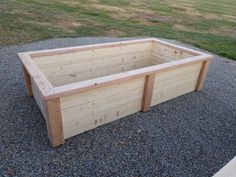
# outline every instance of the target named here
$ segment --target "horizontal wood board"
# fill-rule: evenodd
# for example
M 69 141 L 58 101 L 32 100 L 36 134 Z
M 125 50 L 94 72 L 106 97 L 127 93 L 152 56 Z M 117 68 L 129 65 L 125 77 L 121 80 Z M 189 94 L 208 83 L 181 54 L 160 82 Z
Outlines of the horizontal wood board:
M 72 96 L 63 97 L 60 99 L 61 105 L 62 115 L 62 119 L 64 130 L 64 134 L 65 138 L 67 138 L 83 132 L 101 125 L 115 120 L 141 110 L 143 94 L 145 78 L 141 76 L 141 78 L 136 79 L 109 86 L 86 92 L 80 94 L 76 94 Z
M 200 71 L 201 70 L 202 62 L 186 66 L 179 67 L 175 69 L 166 71 L 164 72 L 157 73 L 155 79 L 153 93 L 151 106 L 155 105 L 174 98 L 179 96 L 190 92 L 195 90 Z
M 148 42 L 149 43 L 143 43 L 102 49 L 101 48 L 93 50 L 84 51 L 48 56 L 38 57 L 34 58 L 34 61 L 39 67 L 43 72 L 54 87 L 70 83 L 77 82 L 90 79 L 112 74 L 131 70 L 144 67 L 150 66 L 152 43 Z

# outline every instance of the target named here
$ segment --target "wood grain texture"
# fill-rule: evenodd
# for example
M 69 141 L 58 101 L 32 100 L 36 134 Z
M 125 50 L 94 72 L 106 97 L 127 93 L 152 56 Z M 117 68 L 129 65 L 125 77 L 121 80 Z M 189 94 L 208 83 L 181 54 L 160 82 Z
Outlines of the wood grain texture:
M 174 44 L 167 42 L 161 40 L 156 38 L 152 38 L 153 43 L 154 45 L 158 45 L 161 44 L 159 45 L 164 46 L 172 49 L 177 50 L 193 55 L 193 56 L 204 55 L 205 53 L 192 49 L 185 47 Z
M 47 119 L 47 109 L 45 103 L 44 97 L 42 92 L 36 83 L 33 78 L 31 78 L 32 90 L 34 98 L 42 113 L 45 119 L 46 117 Z
M 24 80 L 27 90 L 28 96 L 33 96 L 33 92 L 32 89 L 30 76 L 26 69 L 24 65 L 22 65 L 23 74 L 24 76 Z
M 61 98 L 62 119 L 63 121 L 64 133 L 65 139 L 75 135 L 96 127 L 107 123 L 141 110 L 145 77 L 140 78 L 136 79 L 120 83 L 121 84 L 115 84 L 105 87 L 70 96 L 64 97 Z
M 156 74 L 155 82 L 154 85 L 152 101 L 151 105 L 153 106 L 157 104 L 161 103 L 174 98 L 190 92 L 195 90 L 196 82 L 197 82 L 199 73 L 201 68 L 202 62 L 199 62 L 194 64 L 186 66 L 179 67 L 172 70 L 170 70 Z
M 159 65 L 155 65 L 147 67 L 129 71 L 115 74 L 97 78 L 89 80 L 79 82 L 56 87 L 53 90 L 49 95 L 45 97 L 46 100 L 64 96 L 66 96 L 81 92 L 85 92 L 92 89 L 96 89 L 102 87 L 125 81 L 155 73 L 160 72 L 162 72 L 170 70 L 184 66 L 186 66 L 208 60 L 209 59 L 207 58 L 212 56 L 205 54 L 207 55 L 196 56 L 184 59 L 166 63 Z
M 36 63 L 34 63 L 34 62 L 30 56 L 27 52 L 23 53 L 18 53 L 19 56 L 21 60 L 22 64 L 25 68 L 27 72 L 30 76 L 31 80 L 34 80 L 36 84 L 37 85 L 39 90 L 41 91 L 42 95 L 46 97 L 53 88 L 53 87 L 46 77 L 45 77 L 44 73 L 40 70 Z
M 130 62 L 125 61 L 125 57 L 117 59 L 117 60 L 112 62 L 112 61 L 107 64 L 107 62 L 103 59 L 102 59 L 98 62 L 86 62 L 86 64 L 80 62 L 77 66 L 79 67 L 73 66 L 68 67 L 64 66 L 60 67 L 60 69 L 52 68 L 51 68 L 45 71 L 48 73 L 45 74 L 50 81 L 54 86 L 59 86 L 72 83 L 96 78 L 100 77 L 128 71 L 137 69 L 138 68 L 142 68 L 148 66 L 149 66 L 149 62 L 148 57 L 143 55 L 142 58 L 136 58 L 136 54 Z M 120 63 L 117 62 L 120 60 Z
M 204 84 L 204 80 L 205 81 L 209 66 L 210 62 L 210 60 L 206 60 L 208 61 L 204 61 L 202 64 L 201 70 L 199 74 L 198 80 L 196 85 L 196 89 L 194 90 L 198 91 L 202 90 Z
M 152 45 L 151 43 L 143 43 L 139 44 L 133 44 L 129 46 L 123 46 L 115 47 L 100 49 L 90 50 L 78 52 L 71 53 L 59 54 L 51 56 L 37 57 L 33 58 L 33 61 L 41 68 L 50 68 L 50 67 L 66 65 L 89 61 L 95 61 L 99 59 L 117 57 L 125 55 L 133 55 L 136 53 L 142 53 L 146 52 L 151 51 Z
M 147 75 L 145 78 L 144 92 L 143 95 L 142 110 L 144 112 L 148 111 L 150 109 L 152 97 L 153 90 L 155 79 L 155 75 L 157 74 L 150 74 L 152 75 Z
M 64 144 L 64 140 L 63 129 L 61 113 L 60 102 L 59 98 L 57 99 L 51 100 L 46 102 L 47 112 L 47 116 L 46 120 L 47 126 L 48 136 L 53 147 L 60 146 L 58 145 Z
M 52 56 L 40 57 L 34 59 L 34 62 L 38 65 L 52 85 L 55 87 L 81 81 L 100 77 L 113 74 L 132 70 L 149 66 L 151 57 L 151 43 L 142 43 L 137 45 L 132 44 L 132 46 L 123 46 L 115 47 L 107 49 L 101 49 L 71 53 L 64 54 Z
M 153 44 L 153 51 L 152 49 L 153 54 L 159 55 L 169 58 L 173 60 L 177 60 L 187 58 L 192 57 L 195 55 L 187 53 L 185 51 L 178 49 L 174 49 L 167 46 L 166 46 L 156 43 L 157 44 Z
M 90 50 L 92 50 L 104 48 L 109 48 L 114 47 L 125 46 L 134 44 L 138 44 L 150 42 L 156 44 L 160 44 L 163 46 L 165 46 L 176 50 L 180 50 L 193 55 L 195 56 L 204 54 L 204 53 L 191 49 L 177 45 L 167 42 L 154 38 L 149 38 L 145 39 L 142 39 L 125 41 L 117 42 L 113 42 L 101 44 L 97 44 L 84 46 L 80 46 L 63 48 L 53 49 L 37 51 L 26 52 L 33 58 L 38 57 L 50 56 L 64 54 L 69 53 L 80 52 Z
M 34 58 L 36 57 L 40 57 L 57 55 L 70 53 L 86 51 L 91 50 L 103 49 L 112 48 L 123 46 L 129 46 L 134 44 L 151 43 L 153 42 L 154 38 L 149 38 L 145 39 L 141 39 L 124 41 L 117 42 L 113 42 L 98 44 L 87 45 L 81 46 L 70 47 L 54 49 L 44 50 L 27 52 L 30 56 Z

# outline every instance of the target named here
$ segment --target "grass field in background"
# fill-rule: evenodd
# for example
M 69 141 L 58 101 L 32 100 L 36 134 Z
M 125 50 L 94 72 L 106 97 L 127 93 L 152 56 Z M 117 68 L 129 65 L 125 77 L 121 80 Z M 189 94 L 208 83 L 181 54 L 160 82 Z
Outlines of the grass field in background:
M 226 57 L 236 60 L 236 0 L 154 0 L 62 0 L 0 0 L 0 45 L 2 46 L 29 42 L 52 38 L 65 37 L 104 36 L 118 37 L 139 36 L 149 36 L 173 39 L 182 41 L 196 46 Z

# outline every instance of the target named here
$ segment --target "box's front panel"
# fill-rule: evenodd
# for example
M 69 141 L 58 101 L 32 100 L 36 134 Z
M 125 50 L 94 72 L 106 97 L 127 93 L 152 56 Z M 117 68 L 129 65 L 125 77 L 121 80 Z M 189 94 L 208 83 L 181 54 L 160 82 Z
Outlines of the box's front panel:
M 68 138 L 96 127 L 115 120 L 139 111 L 141 110 L 145 78 L 144 77 L 132 80 L 131 80 L 108 86 L 92 90 L 82 93 L 74 95 L 63 97 L 60 99 L 61 105 L 63 126 L 64 132 L 64 137 Z
M 197 63 L 185 66 L 181 66 L 177 68 L 158 73 L 156 75 L 154 86 L 153 95 L 151 104 L 152 106 L 163 102 L 179 96 L 195 90 L 200 71 L 201 70 L 202 62 L 198 62 L 200 63 Z

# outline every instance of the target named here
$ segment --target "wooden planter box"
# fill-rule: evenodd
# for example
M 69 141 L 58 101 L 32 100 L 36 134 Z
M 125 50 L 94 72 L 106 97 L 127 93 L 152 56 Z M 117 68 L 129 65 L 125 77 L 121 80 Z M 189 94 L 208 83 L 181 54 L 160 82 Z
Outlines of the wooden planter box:
M 46 121 L 49 138 L 53 147 L 63 144 L 65 139 L 107 123 L 139 111 L 148 111 L 150 107 L 192 91 L 197 91 L 202 89 L 210 61 L 213 56 L 175 45 L 152 38 L 145 39 L 85 46 L 19 53 L 23 66 L 25 81 L 28 91 L 29 97 L 33 95 Z

